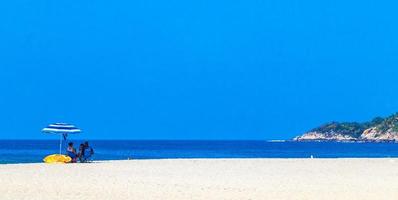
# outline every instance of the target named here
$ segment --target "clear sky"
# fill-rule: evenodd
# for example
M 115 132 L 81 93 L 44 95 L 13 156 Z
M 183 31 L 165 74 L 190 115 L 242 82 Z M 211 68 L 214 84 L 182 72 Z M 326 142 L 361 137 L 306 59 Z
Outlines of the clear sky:
M 344 0 L 323 1 L 315 0 L 239 1 L 187 0 L 151 0 L 117 1 L 93 0 L 75 1 L 13 0 L 0 2 L 0 138 L 57 139 L 40 133 L 41 128 L 52 122 L 67 122 L 76 124 L 86 131 L 78 138 L 101 139 L 284 139 L 292 137 L 328 121 L 365 121 L 377 116 L 385 116 L 398 111 L 398 14 L 396 1 Z

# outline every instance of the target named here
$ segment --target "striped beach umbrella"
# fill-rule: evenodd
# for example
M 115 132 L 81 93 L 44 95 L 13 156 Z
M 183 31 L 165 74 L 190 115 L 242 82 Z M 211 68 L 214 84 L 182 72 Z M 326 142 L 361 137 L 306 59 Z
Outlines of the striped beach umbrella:
M 46 128 L 45 127 L 42 131 L 42 132 L 52 134 L 59 134 L 60 136 L 60 142 L 59 151 L 61 155 L 62 149 L 62 138 L 67 139 L 65 138 L 69 135 L 67 134 L 77 134 L 82 132 L 82 130 L 71 124 L 63 123 L 56 123 L 48 125 Z

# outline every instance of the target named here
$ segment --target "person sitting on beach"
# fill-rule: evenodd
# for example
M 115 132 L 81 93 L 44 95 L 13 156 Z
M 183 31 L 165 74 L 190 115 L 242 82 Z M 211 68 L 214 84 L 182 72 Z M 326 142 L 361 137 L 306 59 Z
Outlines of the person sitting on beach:
M 77 150 L 73 147 L 73 143 L 71 141 L 68 145 L 67 150 L 67 155 L 72 158 L 72 162 L 76 162 L 77 160 L 77 156 L 78 158 L 76 151 Z

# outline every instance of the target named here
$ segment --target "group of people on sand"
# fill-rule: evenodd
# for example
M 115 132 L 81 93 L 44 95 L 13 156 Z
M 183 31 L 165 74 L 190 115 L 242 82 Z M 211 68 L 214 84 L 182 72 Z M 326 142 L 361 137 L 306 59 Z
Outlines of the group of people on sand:
M 93 156 L 94 152 L 93 148 L 90 145 L 89 147 L 89 143 L 87 141 L 79 145 L 79 149 L 78 153 L 74 147 L 73 141 L 68 143 L 67 151 L 67 155 L 72 158 L 72 162 L 75 163 L 79 160 L 81 163 L 90 161 L 90 158 Z

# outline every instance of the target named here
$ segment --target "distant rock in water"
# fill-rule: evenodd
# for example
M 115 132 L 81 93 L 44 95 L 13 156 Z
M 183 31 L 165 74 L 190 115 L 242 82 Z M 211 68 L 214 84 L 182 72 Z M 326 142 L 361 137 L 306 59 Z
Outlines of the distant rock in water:
M 323 125 L 308 132 L 300 136 L 294 138 L 293 140 L 298 141 L 356 141 L 379 142 L 398 142 L 398 113 L 393 115 L 386 118 L 377 117 L 370 122 L 360 123 L 355 122 L 349 123 L 346 122 L 342 123 L 337 122 L 333 122 Z

